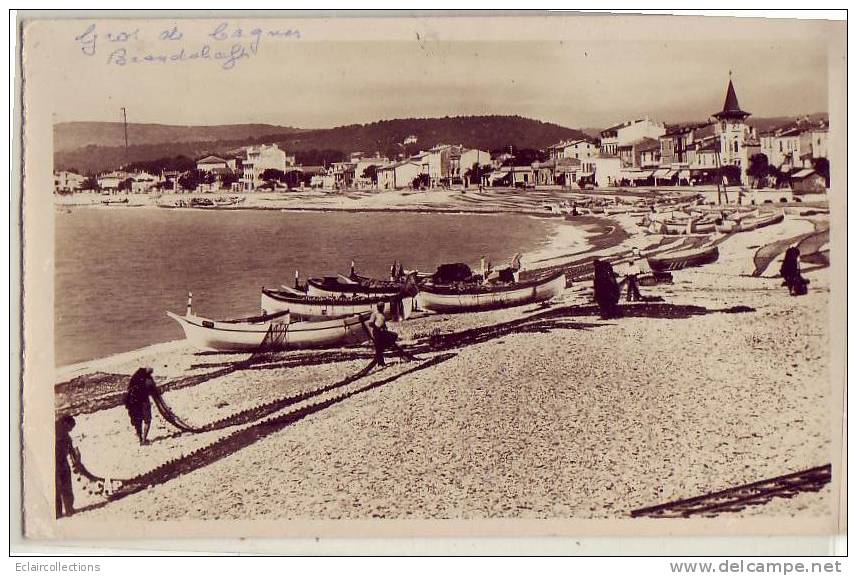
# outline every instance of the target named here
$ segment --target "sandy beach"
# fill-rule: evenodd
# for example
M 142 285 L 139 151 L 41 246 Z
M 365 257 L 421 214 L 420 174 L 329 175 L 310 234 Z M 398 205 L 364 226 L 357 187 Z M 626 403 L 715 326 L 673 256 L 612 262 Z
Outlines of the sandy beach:
M 576 283 L 549 306 L 523 306 L 497 311 L 452 315 L 423 314 L 392 327 L 419 360 L 394 359 L 392 364 L 356 381 L 342 381 L 368 364 L 371 354 L 366 347 L 323 352 L 290 352 L 236 370 L 246 354 L 200 354 L 179 343 L 170 343 L 58 371 L 58 410 L 79 415 L 75 436 L 87 468 L 101 477 L 126 478 L 145 474 L 173 460 L 149 487 L 106 504 L 77 487 L 82 518 L 174 520 L 182 519 L 535 518 L 625 518 L 635 509 L 703 494 L 830 463 L 831 439 L 828 339 L 829 268 L 805 264 L 809 294 L 791 298 L 776 276 L 781 255 L 756 277 L 754 255 L 760 247 L 811 233 L 826 222 L 826 217 L 789 214 L 782 224 L 723 238 L 717 263 L 673 272 L 673 283 L 641 288 L 644 295 L 661 296 L 662 302 L 625 304 L 622 318 L 602 321 L 591 301 L 591 282 Z M 152 364 L 168 405 L 185 420 L 198 426 L 269 403 L 262 418 L 198 434 L 179 434 L 156 413 L 149 446 L 139 447 L 119 399 L 129 374 L 142 364 Z M 642 236 L 630 217 L 618 216 L 620 238 L 606 247 L 579 231 L 558 232 L 551 245 L 524 259 L 530 267 L 564 266 L 580 258 L 588 240 L 598 255 L 656 242 L 659 237 Z M 748 508 L 734 515 L 823 516 L 832 502 L 829 489 Z

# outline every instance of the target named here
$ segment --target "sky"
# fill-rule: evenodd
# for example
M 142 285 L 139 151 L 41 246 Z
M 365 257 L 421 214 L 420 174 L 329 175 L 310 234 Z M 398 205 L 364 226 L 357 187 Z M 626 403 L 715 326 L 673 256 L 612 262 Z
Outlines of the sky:
M 602 127 L 644 115 L 667 122 L 704 119 L 722 107 L 730 71 L 742 108 L 761 118 L 828 111 L 828 39 L 843 30 L 839 23 L 753 19 L 678 17 L 553 16 L 542 17 L 340 20 L 168 21 L 90 21 L 40 22 L 25 31 L 25 73 L 44 74 L 54 121 L 121 121 L 121 107 L 126 107 L 129 122 L 198 125 L 246 123 L 265 123 L 306 128 L 321 128 L 395 118 L 493 114 L 515 114 L 577 128 Z M 246 54 L 230 64 L 229 58 L 213 59 L 212 54 Z M 209 58 L 190 59 L 207 45 Z M 172 28 L 182 37 L 169 38 Z

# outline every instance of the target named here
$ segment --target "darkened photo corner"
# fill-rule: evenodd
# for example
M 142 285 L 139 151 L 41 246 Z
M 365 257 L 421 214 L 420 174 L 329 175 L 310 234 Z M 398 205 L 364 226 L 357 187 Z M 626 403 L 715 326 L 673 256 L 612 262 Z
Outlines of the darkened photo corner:
M 831 527 L 839 514 L 836 398 L 841 395 L 831 360 L 831 328 L 844 310 L 830 298 L 842 260 L 831 247 L 831 221 L 844 206 L 845 182 L 831 177 L 837 143 L 829 66 L 830 23 L 739 18 L 521 17 L 498 23 L 489 18 L 391 19 L 340 23 L 351 36 L 325 35 L 327 21 L 294 19 L 108 20 L 42 21 L 24 38 L 24 72 L 37 78 L 30 95 L 49 113 L 52 148 L 24 196 L 42 203 L 54 233 L 46 282 L 52 282 L 53 376 L 55 536 L 72 537 L 87 526 L 166 526 L 168 521 L 437 520 L 622 520 L 624 528 L 697 519 L 738 520 L 780 519 Z M 47 84 L 44 70 L 64 70 Z

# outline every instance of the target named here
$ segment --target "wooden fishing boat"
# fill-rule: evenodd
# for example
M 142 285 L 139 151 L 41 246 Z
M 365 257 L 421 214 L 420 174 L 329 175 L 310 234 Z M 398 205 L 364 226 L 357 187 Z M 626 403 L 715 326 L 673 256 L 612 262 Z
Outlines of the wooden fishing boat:
M 420 292 L 417 297 L 421 308 L 438 312 L 456 312 L 493 309 L 546 301 L 559 295 L 566 289 L 565 273 L 560 271 L 551 275 L 523 282 L 475 284 L 465 284 L 460 287 L 454 285 L 425 283 L 421 285 Z
M 368 279 L 361 281 L 361 277 L 352 278 L 341 275 L 322 277 L 315 277 L 307 279 L 307 295 L 313 296 L 338 297 L 342 295 L 350 296 L 355 295 L 397 295 L 402 289 L 402 284 L 397 282 Z
M 325 296 L 312 296 L 300 293 L 294 289 L 276 290 L 263 288 L 261 296 L 261 308 L 264 314 L 271 314 L 283 311 L 290 311 L 293 317 L 303 319 L 338 318 L 351 315 L 371 312 L 377 309 L 378 303 L 383 305 L 383 312 L 387 318 L 408 319 L 415 306 L 414 296 L 385 295 Z
M 729 219 L 725 219 L 720 223 L 715 224 L 715 231 L 722 233 L 729 233 L 736 232 L 739 228 L 739 224 L 737 221 Z
M 607 206 L 603 209 L 606 215 L 613 215 L 624 214 L 632 211 L 634 207 L 626 205 L 614 205 L 612 206 Z
M 740 221 L 739 230 L 742 231 L 749 231 L 778 223 L 784 221 L 784 215 L 781 211 L 776 213 L 773 213 L 761 215 L 755 218 L 745 218 Z
M 369 314 L 357 315 L 332 320 L 291 322 L 289 311 L 243 319 L 216 321 L 193 315 L 180 316 L 168 311 L 167 315 L 177 321 L 185 332 L 186 339 L 198 348 L 225 351 L 253 351 L 259 349 L 268 334 L 272 334 L 267 343 L 273 348 L 285 349 L 341 346 L 361 343 L 369 338 L 364 323 Z
M 719 250 L 717 246 L 703 246 L 703 247 L 681 250 L 655 256 L 651 256 L 647 258 L 650 268 L 655 272 L 660 272 L 678 270 L 689 267 L 699 266 L 716 261 L 719 257 Z

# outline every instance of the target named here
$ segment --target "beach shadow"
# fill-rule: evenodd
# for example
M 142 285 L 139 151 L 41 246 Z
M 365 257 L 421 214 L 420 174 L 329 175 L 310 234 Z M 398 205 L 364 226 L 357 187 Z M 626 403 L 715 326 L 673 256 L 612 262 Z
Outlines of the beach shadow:
M 743 306 L 715 309 L 692 305 L 679 305 L 660 302 L 643 302 L 617 305 L 616 314 L 607 319 L 601 318 L 601 309 L 596 305 L 576 305 L 553 308 L 521 319 L 444 334 L 432 334 L 418 338 L 413 346 L 406 349 L 412 353 L 449 350 L 482 343 L 507 336 L 511 334 L 548 333 L 554 330 L 586 330 L 607 325 L 602 322 L 584 322 L 571 320 L 575 317 L 597 317 L 601 320 L 615 320 L 623 318 L 650 318 L 680 320 L 711 314 L 733 314 L 755 312 L 754 308 Z
M 105 507 L 113 502 L 146 489 L 151 486 L 161 484 L 190 473 L 227 457 L 311 415 L 321 412 L 350 398 L 393 382 L 405 376 L 440 364 L 456 356 L 453 352 L 438 355 L 409 369 L 333 398 L 309 405 L 284 415 L 278 416 L 246 427 L 180 458 L 168 462 L 135 478 L 124 481 L 123 487 L 108 500 L 77 509 L 74 514 Z

